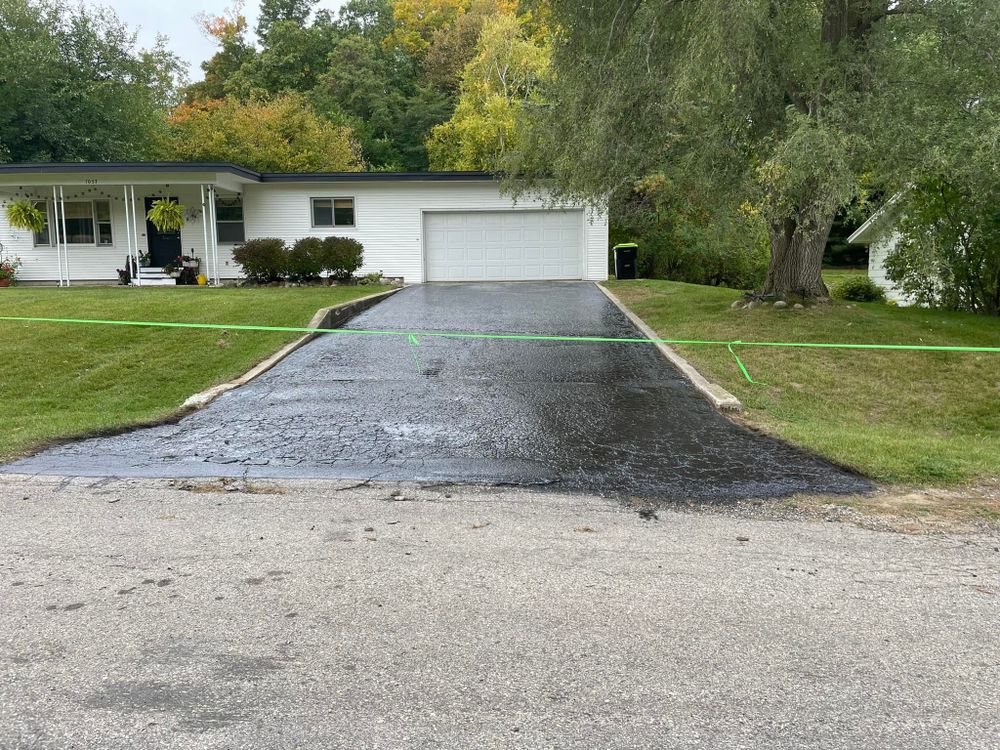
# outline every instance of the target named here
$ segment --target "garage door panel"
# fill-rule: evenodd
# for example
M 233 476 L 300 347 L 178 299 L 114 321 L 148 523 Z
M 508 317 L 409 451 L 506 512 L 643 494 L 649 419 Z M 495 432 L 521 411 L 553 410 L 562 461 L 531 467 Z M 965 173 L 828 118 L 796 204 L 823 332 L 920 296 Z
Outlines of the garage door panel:
M 440 281 L 581 279 L 583 272 L 582 214 L 578 211 L 525 211 L 483 211 L 428 213 L 424 216 L 426 245 L 425 249 L 427 281 Z

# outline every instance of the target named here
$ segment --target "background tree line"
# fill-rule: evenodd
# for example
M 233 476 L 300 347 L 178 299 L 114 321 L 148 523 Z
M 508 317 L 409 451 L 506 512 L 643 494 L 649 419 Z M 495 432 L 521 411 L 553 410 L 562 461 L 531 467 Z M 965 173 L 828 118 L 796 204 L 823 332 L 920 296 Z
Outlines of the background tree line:
M 543 184 L 565 198 L 611 203 L 615 239 L 640 239 L 642 270 L 648 275 L 762 290 L 765 295 L 826 297 L 820 269 L 833 224 L 856 225 L 895 195 L 884 225 L 898 227 L 903 238 L 888 264 L 889 274 L 927 304 L 998 314 L 1000 308 L 1000 8 L 995 0 L 702 0 L 698 3 L 620 0 L 351 0 L 336 14 L 316 8 L 316 0 L 263 0 L 257 28 L 249 29 L 238 0 L 224 13 L 199 18 L 218 50 L 203 66 L 204 80 L 189 85 L 166 40 L 145 51 L 113 13 L 54 0 L 0 0 L 0 161 L 144 159 L 235 161 L 265 171 L 484 169 L 505 172 L 514 191 Z
M 336 14 L 315 8 L 317 0 L 263 0 L 257 27 L 251 30 L 237 0 L 222 15 L 202 14 L 197 20 L 218 49 L 202 66 L 205 79 L 189 85 L 181 63 L 162 38 L 152 50 L 138 49 L 135 35 L 109 9 L 93 9 L 61 0 L 0 0 L 0 161 L 127 160 L 226 160 L 264 171 L 488 169 L 516 142 L 517 119 L 524 102 L 532 99 L 548 68 L 548 32 L 543 9 L 513 0 L 351 0 Z

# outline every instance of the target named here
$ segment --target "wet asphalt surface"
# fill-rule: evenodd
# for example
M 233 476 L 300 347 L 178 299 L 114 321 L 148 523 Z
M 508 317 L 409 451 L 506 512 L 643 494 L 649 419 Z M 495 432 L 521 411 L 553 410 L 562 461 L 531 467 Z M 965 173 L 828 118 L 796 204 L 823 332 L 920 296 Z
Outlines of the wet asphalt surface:
M 509 485 L 674 500 L 711 501 L 808 493 L 844 493 L 870 490 L 869 482 L 780 442 L 753 433 L 715 411 L 651 345 L 418 338 L 419 346 L 408 345 L 406 337 L 331 335 L 317 339 L 250 384 L 222 396 L 209 407 L 171 424 L 61 446 L 3 467 L 9 473 L 93 477 L 185 477 L 240 476 L 263 478 L 394 480 Z M 618 337 L 639 337 L 634 327 L 591 283 L 439 284 L 410 287 L 353 319 L 346 328 Z

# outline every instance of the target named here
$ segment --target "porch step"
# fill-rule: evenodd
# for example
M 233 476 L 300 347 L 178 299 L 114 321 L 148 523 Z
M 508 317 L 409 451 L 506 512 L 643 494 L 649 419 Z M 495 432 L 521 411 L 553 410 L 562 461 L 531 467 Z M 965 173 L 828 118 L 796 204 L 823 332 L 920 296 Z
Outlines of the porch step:
M 176 285 L 176 279 L 163 272 L 163 268 L 159 267 L 143 267 L 139 269 L 139 280 L 143 286 L 161 286 Z

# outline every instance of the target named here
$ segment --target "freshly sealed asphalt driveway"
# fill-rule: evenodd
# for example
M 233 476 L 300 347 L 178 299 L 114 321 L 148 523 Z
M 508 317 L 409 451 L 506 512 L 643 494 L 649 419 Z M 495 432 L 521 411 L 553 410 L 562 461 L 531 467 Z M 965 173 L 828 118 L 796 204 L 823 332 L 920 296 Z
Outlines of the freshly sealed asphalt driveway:
M 51 475 L 168 477 L 223 476 L 378 479 L 532 485 L 626 496 L 705 500 L 776 496 L 799 492 L 848 492 L 868 489 L 866 481 L 775 441 L 754 434 L 714 411 L 652 346 L 633 344 L 420 338 L 416 347 L 400 336 L 360 336 L 333 334 L 316 340 L 249 385 L 226 394 L 209 407 L 174 424 L 62 446 L 5 467 L 8 472 Z M 362 329 L 636 337 L 638 332 L 592 283 L 463 284 L 423 285 L 404 290 L 354 319 L 347 327 Z

